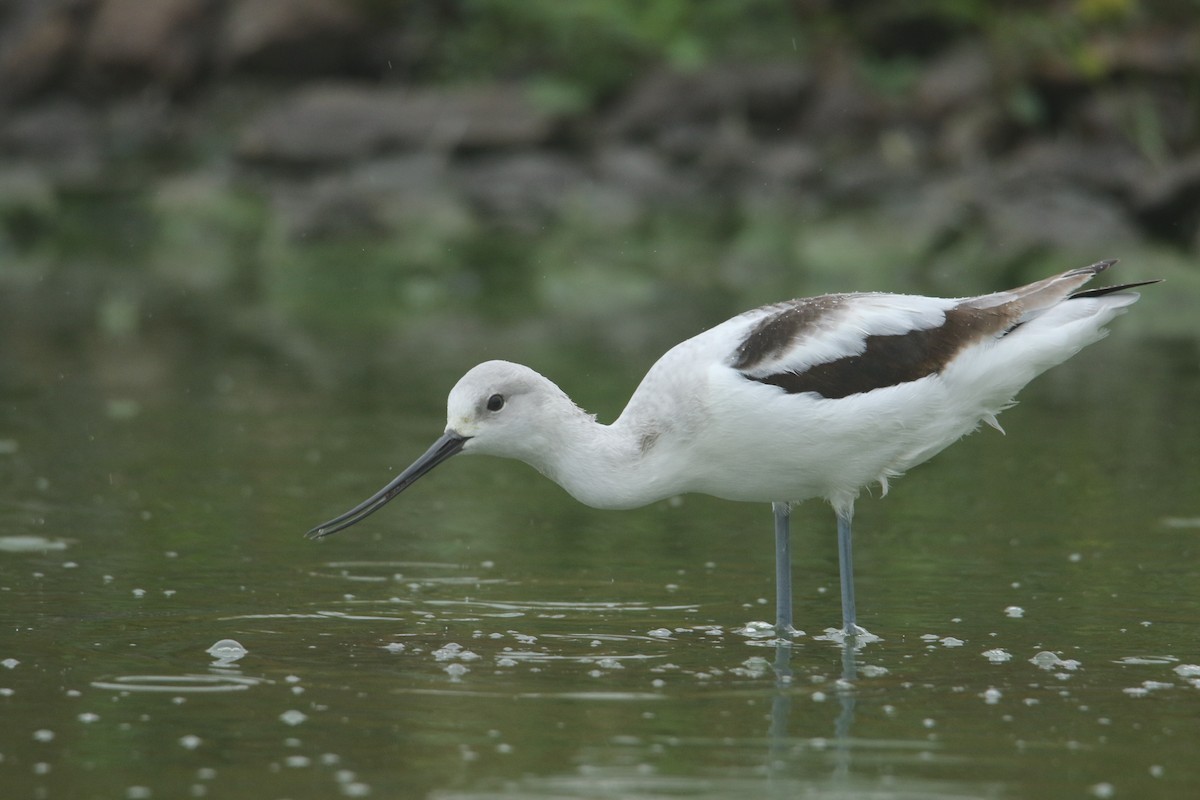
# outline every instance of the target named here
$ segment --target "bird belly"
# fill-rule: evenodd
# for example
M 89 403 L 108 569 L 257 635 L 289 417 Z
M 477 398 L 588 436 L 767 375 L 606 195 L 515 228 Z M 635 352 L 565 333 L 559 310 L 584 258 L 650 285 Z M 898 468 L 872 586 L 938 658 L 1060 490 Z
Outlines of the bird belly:
M 984 417 L 1001 409 L 1005 403 L 956 402 L 940 376 L 933 375 L 919 380 L 836 399 L 827 399 L 811 393 L 788 394 L 775 387 L 753 384 L 755 410 L 716 409 L 694 445 L 692 490 L 734 500 L 769 502 L 784 501 L 796 502 L 820 496 L 839 504 L 851 501 L 865 485 L 883 481 L 921 463 L 975 429 Z

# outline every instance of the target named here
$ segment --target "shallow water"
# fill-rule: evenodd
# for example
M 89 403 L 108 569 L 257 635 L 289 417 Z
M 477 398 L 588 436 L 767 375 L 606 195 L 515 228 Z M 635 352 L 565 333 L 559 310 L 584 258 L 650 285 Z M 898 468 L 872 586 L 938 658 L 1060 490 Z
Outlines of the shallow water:
M 142 395 L 66 371 L 57 383 L 4 397 L 0 413 L 0 600 L 4 624 L 0 644 L 0 783 L 5 797 L 474 797 L 1181 797 L 1199 783 L 1200 703 L 1200 389 L 1193 346 L 1113 337 L 1038 381 L 1002 419 L 1008 436 L 984 429 L 896 483 L 886 500 L 863 495 L 855 522 L 861 623 L 883 639 L 851 653 L 816 637 L 839 619 L 834 522 L 829 508 L 809 502 L 794 517 L 797 623 L 808 632 L 786 649 L 742 629 L 772 616 L 771 510 L 693 496 L 631 512 L 590 511 L 521 464 L 482 458 L 453 460 L 370 520 L 321 543 L 301 539 L 302 531 L 365 498 L 440 432 L 443 386 L 432 382 L 401 398 L 350 399 L 273 387 L 270 375 L 209 369 L 177 389 Z M 637 369 L 588 363 L 588 375 L 557 376 L 581 401 L 634 383 Z

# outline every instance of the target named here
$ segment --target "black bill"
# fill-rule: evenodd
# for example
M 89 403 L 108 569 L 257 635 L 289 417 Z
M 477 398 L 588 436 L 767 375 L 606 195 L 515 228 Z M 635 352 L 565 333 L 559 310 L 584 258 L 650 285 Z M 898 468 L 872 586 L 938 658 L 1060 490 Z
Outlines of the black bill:
M 364 519 L 382 507 L 416 481 L 435 467 L 460 451 L 469 438 L 452 431 L 447 431 L 419 458 L 374 495 L 348 511 L 308 531 L 306 538 L 318 539 L 332 534 L 351 526 Z

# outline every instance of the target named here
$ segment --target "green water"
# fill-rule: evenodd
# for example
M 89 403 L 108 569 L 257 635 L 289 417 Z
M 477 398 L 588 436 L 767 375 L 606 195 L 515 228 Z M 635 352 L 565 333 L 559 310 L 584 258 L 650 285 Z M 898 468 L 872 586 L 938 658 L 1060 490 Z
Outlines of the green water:
M 794 514 L 797 624 L 808 633 L 785 651 L 738 631 L 747 622 L 773 617 L 771 510 L 693 496 L 631 512 L 590 511 L 521 464 L 484 458 L 455 458 L 372 519 L 321 543 L 303 540 L 303 531 L 363 499 L 426 447 L 442 429 L 443 375 L 465 370 L 467 361 L 422 380 L 422 363 L 405 364 L 407 392 L 355 397 L 301 389 L 254 363 L 175 365 L 179 378 L 145 392 L 131 379 L 114 387 L 97 366 L 43 364 L 34 379 L 0 399 L 0 714 L 0 794 L 6 798 L 643 797 L 1183 797 L 1200 785 L 1200 424 L 1195 345 L 1140 338 L 1116 321 L 1114 335 L 1034 384 L 1002 419 L 1007 437 L 986 428 L 894 484 L 888 498 L 862 497 L 855 522 L 860 622 L 884 639 L 850 655 L 815 637 L 839 620 L 834 523 L 830 509 L 812 501 Z M 623 366 L 586 360 L 576 374 L 553 374 L 582 403 L 612 415 L 652 353 Z M 238 660 L 219 663 L 206 649 L 232 638 L 248 651 Z M 1032 663 L 1041 652 L 1057 654 L 1058 663 Z

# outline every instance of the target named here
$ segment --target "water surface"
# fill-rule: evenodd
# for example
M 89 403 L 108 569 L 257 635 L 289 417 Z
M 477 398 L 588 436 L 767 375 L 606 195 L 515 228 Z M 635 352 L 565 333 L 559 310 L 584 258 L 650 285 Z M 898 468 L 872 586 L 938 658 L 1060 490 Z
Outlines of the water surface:
M 522 464 L 483 458 L 455 458 L 372 519 L 320 543 L 305 541 L 302 531 L 365 498 L 430 443 L 443 427 L 441 375 L 404 393 L 353 397 L 293 388 L 264 369 L 206 364 L 170 388 L 147 393 L 106 384 L 82 367 L 8 395 L 0 408 L 0 597 L 5 632 L 0 637 L 0 783 L 6 797 L 488 797 L 1181 797 L 1200 782 L 1195 752 L 1200 739 L 1200 422 L 1200 388 L 1191 347 L 1115 336 L 1037 382 L 1002 419 L 1008 436 L 984 429 L 893 485 L 888 498 L 862 497 L 855 528 L 861 622 L 883 640 L 850 654 L 817 636 L 839 619 L 833 515 L 813 501 L 795 515 L 797 622 L 807 632 L 786 649 L 740 630 L 773 614 L 770 508 L 690 496 L 628 513 L 587 510 Z M 642 367 L 589 362 L 576 374 L 554 376 L 581 401 L 611 415 Z M 224 638 L 241 644 L 244 656 L 221 659 L 206 651 Z

